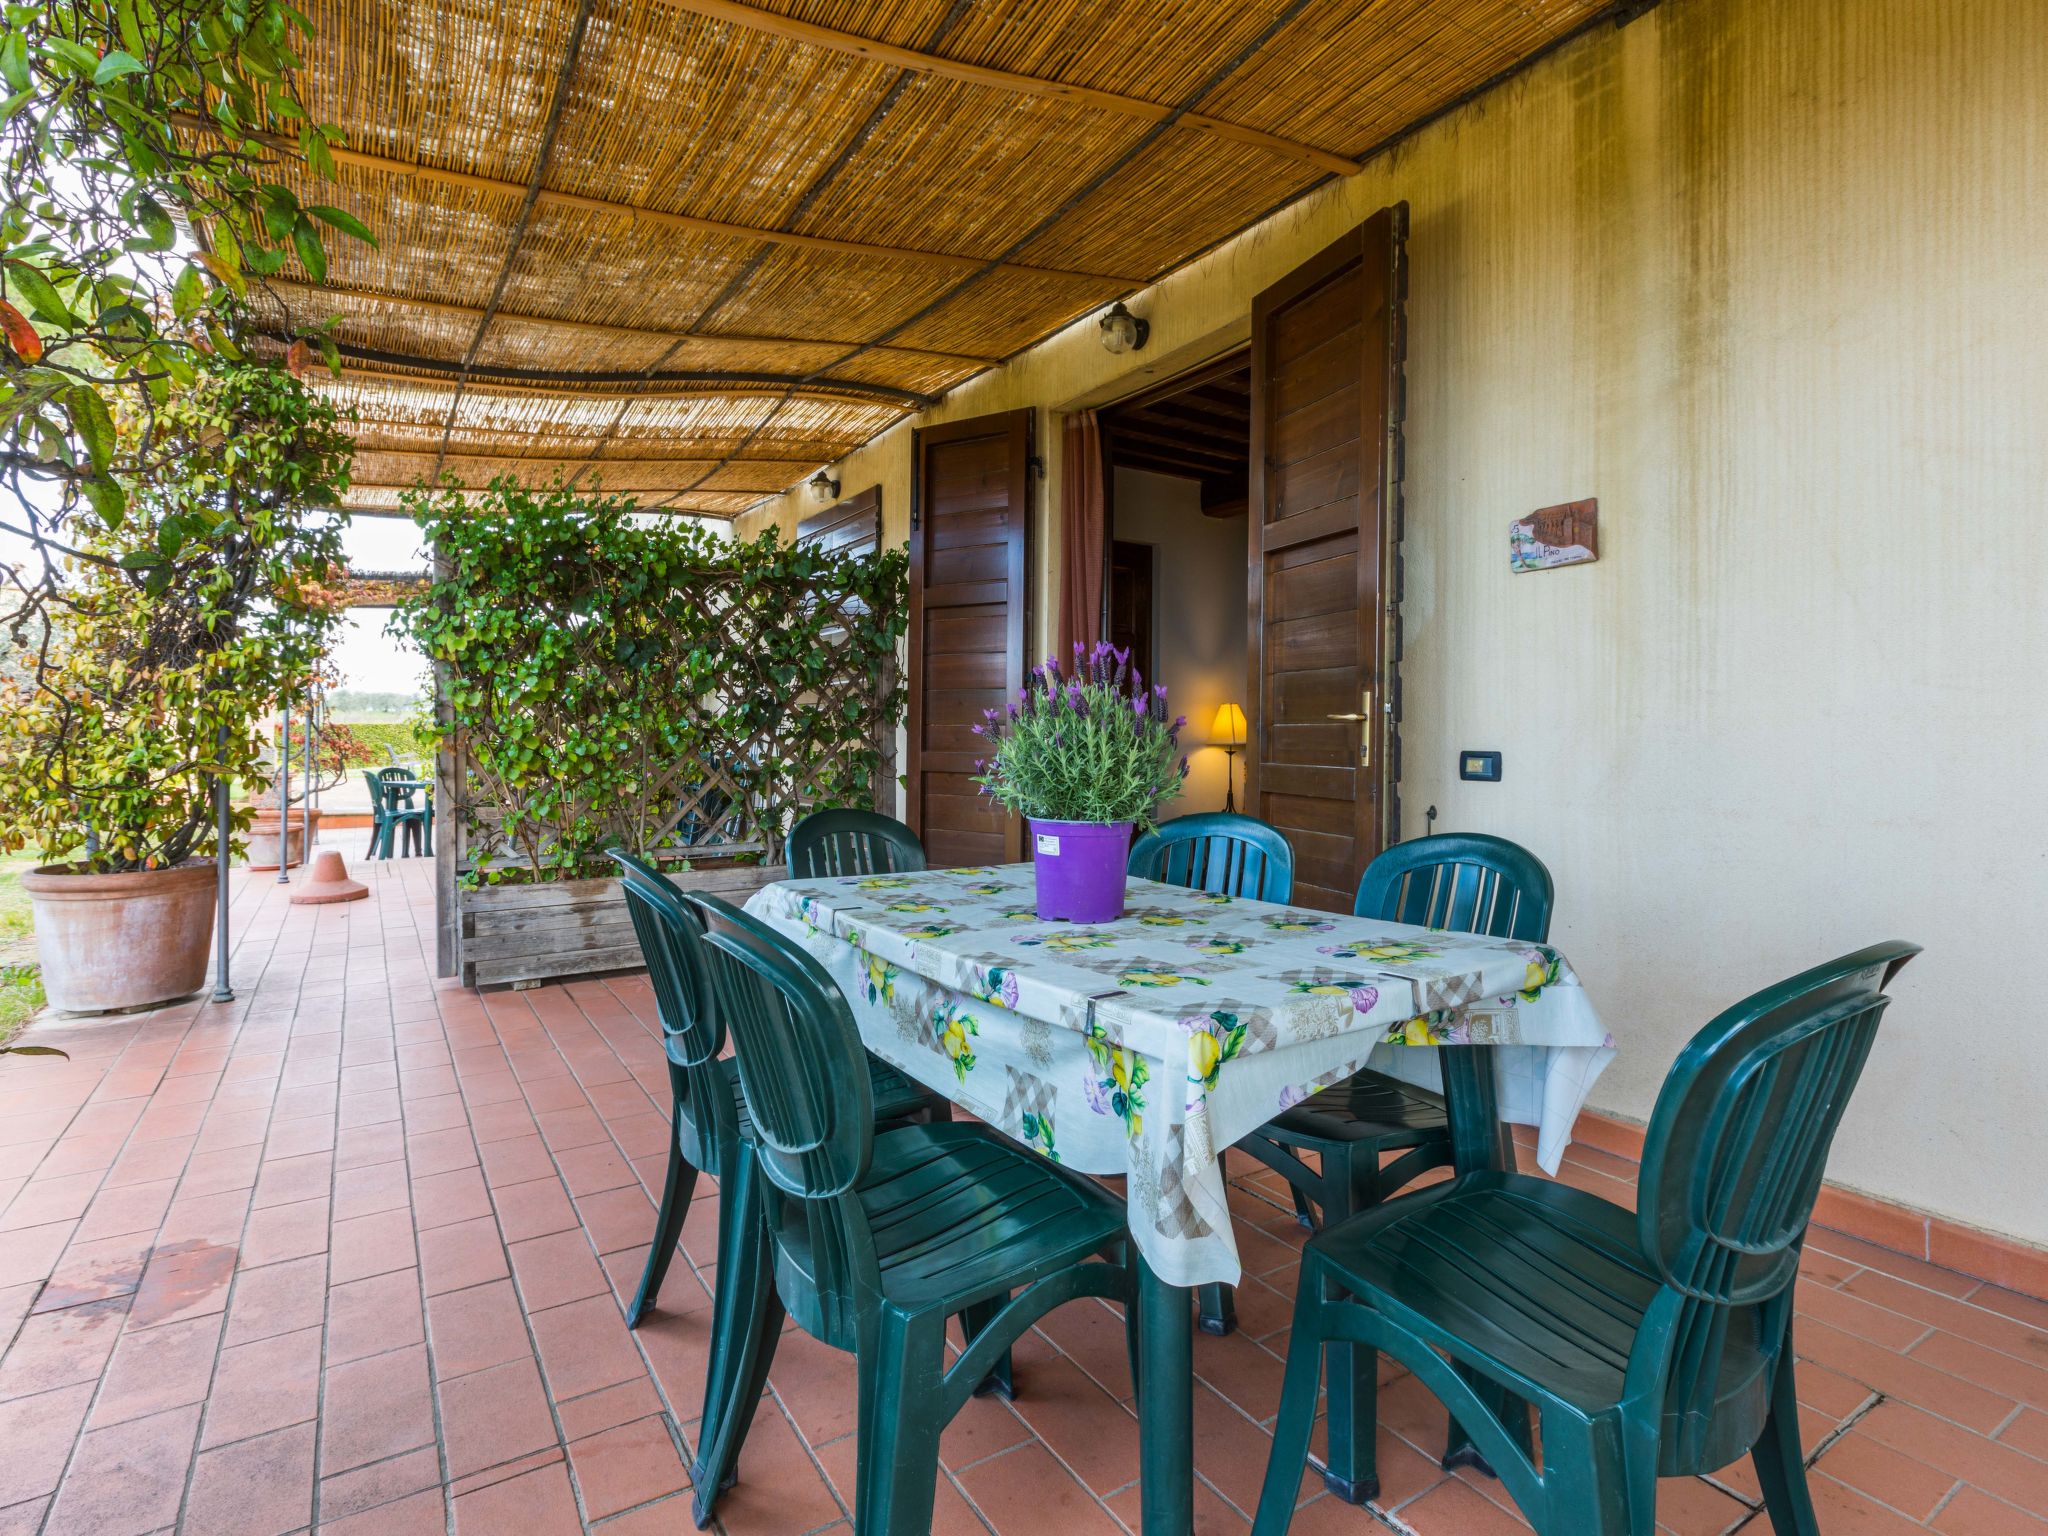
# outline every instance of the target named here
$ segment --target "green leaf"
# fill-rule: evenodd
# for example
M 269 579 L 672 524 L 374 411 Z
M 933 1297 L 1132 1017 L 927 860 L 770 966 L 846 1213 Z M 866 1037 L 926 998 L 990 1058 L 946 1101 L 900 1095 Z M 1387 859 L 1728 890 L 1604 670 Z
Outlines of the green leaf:
M 360 219 L 342 209 L 324 205 L 308 205 L 305 211 L 321 221 L 376 248 L 378 243 L 373 233 Z
M 171 216 L 155 198 L 143 191 L 136 199 L 135 216 L 148 238 L 148 250 L 169 250 L 175 245 L 176 232 Z
M 115 446 L 115 429 L 108 407 L 96 388 L 80 383 L 66 391 L 65 406 L 73 427 L 85 444 L 94 470 L 102 475 L 107 471 Z
M 100 58 L 90 49 L 70 39 L 61 37 L 48 37 L 44 43 L 45 49 L 83 78 L 91 78 L 99 66 Z
M 97 86 L 105 86 L 127 75 L 142 71 L 144 67 L 140 61 L 128 53 L 116 49 L 102 57 L 93 72 L 93 83 Z
M 80 321 L 63 301 L 56 288 L 40 270 L 23 262 L 15 261 L 7 264 L 7 279 L 11 286 L 26 299 L 36 315 L 50 324 L 68 329 L 79 329 Z
M 33 99 L 36 93 L 35 87 L 31 85 L 0 102 L 0 122 L 10 121 L 26 105 Z
M 33 79 L 29 65 L 26 40 L 21 33 L 10 31 L 4 40 L 0 42 L 0 75 L 15 92 L 27 92 L 33 89 Z
M 108 530 L 117 530 L 124 524 L 126 511 L 126 496 L 119 484 L 109 477 L 100 476 L 84 481 L 84 491 L 97 516 Z
M 326 282 L 327 258 L 316 226 L 304 216 L 300 216 L 292 230 L 293 243 L 300 260 L 312 282 L 317 285 Z
M 176 317 L 182 320 L 189 318 L 205 301 L 206 293 L 205 282 L 200 269 L 196 264 L 187 263 L 173 284 L 172 295 L 173 309 Z
M 28 1056 L 54 1056 L 69 1060 L 68 1053 L 56 1047 L 26 1045 L 0 1046 L 0 1054 L 16 1054 Z
M 118 563 L 122 568 L 130 570 L 141 570 L 161 565 L 161 556 L 155 550 L 131 550 L 120 556 Z

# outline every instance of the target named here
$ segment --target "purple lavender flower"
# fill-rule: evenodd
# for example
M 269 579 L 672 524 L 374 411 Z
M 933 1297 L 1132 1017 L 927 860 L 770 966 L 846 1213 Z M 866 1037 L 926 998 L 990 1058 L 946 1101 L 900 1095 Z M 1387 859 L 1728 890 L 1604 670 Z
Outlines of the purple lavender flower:
M 1149 711 L 1148 702 L 1142 697 L 1137 697 L 1130 700 L 1130 704 L 1134 717 L 1141 722 L 1147 718 Z
M 1069 685 L 1067 696 L 1067 702 L 1076 713 L 1085 717 L 1087 713 L 1087 703 L 1085 694 L 1080 684 L 1076 682 Z
M 1179 766 L 1179 776 L 1183 781 L 1188 777 L 1189 771 L 1189 765 L 1187 757 L 1183 757 L 1180 761 Z

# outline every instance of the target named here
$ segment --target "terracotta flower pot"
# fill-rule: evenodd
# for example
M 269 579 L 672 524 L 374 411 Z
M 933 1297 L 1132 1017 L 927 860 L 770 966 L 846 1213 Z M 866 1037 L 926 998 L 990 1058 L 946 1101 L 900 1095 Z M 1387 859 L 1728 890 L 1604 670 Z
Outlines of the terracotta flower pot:
M 80 874 L 56 865 L 25 874 L 21 882 L 31 898 L 43 983 L 50 1006 L 67 1013 L 139 1008 L 188 996 L 204 985 L 214 921 L 215 865 L 211 859 L 193 859 L 168 869 L 114 874 Z
M 247 868 L 254 870 L 275 870 L 278 866 L 279 831 L 277 809 L 273 806 L 256 808 L 248 836 Z M 289 814 L 286 842 L 290 868 L 305 863 L 307 855 L 305 844 L 305 819 L 307 812 L 303 807 L 294 807 Z M 314 809 L 311 813 L 314 840 L 318 839 L 321 811 Z

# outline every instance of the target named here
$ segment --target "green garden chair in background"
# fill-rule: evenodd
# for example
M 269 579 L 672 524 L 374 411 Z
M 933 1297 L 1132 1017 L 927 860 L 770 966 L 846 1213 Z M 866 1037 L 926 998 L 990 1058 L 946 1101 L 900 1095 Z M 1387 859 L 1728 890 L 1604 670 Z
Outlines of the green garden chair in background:
M 907 825 L 874 812 L 855 809 L 836 809 L 814 812 L 797 821 L 786 838 L 785 851 L 791 878 L 816 879 L 855 875 L 891 874 L 923 871 L 928 866 L 920 839 Z
M 723 1271 L 729 1256 L 747 1251 L 748 1243 L 735 1237 L 734 1170 L 745 1113 L 733 1060 L 722 1059 L 727 1037 L 708 992 L 700 920 L 667 878 L 642 860 L 615 848 L 610 854 L 621 869 L 625 898 L 654 989 L 670 1082 L 672 1126 L 665 1183 L 654 1236 L 638 1290 L 626 1314 L 627 1327 L 637 1327 L 656 1300 L 672 1260 L 701 1173 L 720 1180 L 719 1295 L 727 1291 Z M 951 1106 L 871 1056 L 865 1058 L 867 1099 L 877 1117 L 893 1124 L 921 1115 L 945 1118 Z M 741 1356 L 728 1332 L 713 1328 L 700 1445 L 736 1389 L 725 1373 Z
M 1229 813 L 1200 813 L 1167 821 L 1135 841 L 1126 864 L 1129 875 L 1205 892 L 1280 903 L 1292 900 L 1294 852 L 1281 831 L 1255 818 Z
M 1453 1137 L 1443 1096 L 1367 1068 L 1293 1106 L 1236 1145 L 1287 1178 L 1300 1219 L 1312 1226 L 1315 1211 L 1330 1225 L 1379 1202 L 1418 1176 L 1453 1161 Z M 1397 844 L 1375 857 L 1360 881 L 1353 914 L 1378 920 L 1540 943 L 1548 938 L 1553 901 L 1552 877 L 1536 856 L 1509 840 L 1482 834 L 1444 834 Z M 1341 1499 L 1362 1504 L 1373 1489 L 1351 1469 L 1370 1462 L 1372 1423 L 1353 1408 L 1356 1394 L 1371 1388 L 1346 1367 L 1350 1352 L 1340 1346 L 1333 1362 L 1326 1483 Z M 1206 1287 L 1201 1291 L 1204 1331 L 1223 1332 L 1229 1320 L 1227 1291 Z M 1452 1070 L 1491 1066 L 1491 1053 L 1459 1048 L 1465 1054 L 1439 1053 Z M 1472 1460 L 1460 1439 L 1449 1463 Z M 1383 1165 L 1383 1154 L 1401 1154 Z
M 748 1302 L 751 1320 L 730 1335 L 748 1341 L 738 1398 L 723 1409 L 699 1456 L 696 1513 L 701 1526 L 730 1472 L 768 1374 L 785 1311 L 816 1339 L 856 1355 L 858 1426 L 855 1536 L 929 1536 L 942 1431 L 1021 1335 L 1055 1306 L 1085 1296 L 1114 1297 L 1125 1304 L 1128 1343 L 1135 1328 L 1135 1267 L 1118 1198 L 978 1123 L 916 1125 L 878 1132 L 861 1062 L 863 1047 L 843 995 L 813 959 L 771 930 L 713 896 L 691 894 L 706 919 L 713 990 L 733 1043 L 750 1118 L 736 1177 L 742 1208 L 766 1213 L 762 1226 L 744 1225 L 729 1270 L 722 1250 L 719 1303 Z M 947 1319 L 961 1316 L 965 1348 L 947 1368 Z
M 1865 949 L 1783 981 L 1729 1008 L 1692 1039 L 1667 1077 L 1648 1128 L 1635 1212 L 1558 1182 L 1494 1170 L 1468 1173 L 1326 1227 L 1304 1248 L 1278 1426 L 1253 1536 L 1282 1536 L 1290 1523 L 1313 1422 L 1324 1345 L 1393 1355 L 1453 1410 L 1540 1536 L 1649 1536 L 1656 1528 L 1657 1478 L 1708 1474 L 1751 1453 L 1776 1536 L 1819 1536 L 1800 1448 L 1792 1331 L 1795 1274 L 1832 1139 L 1865 1063 L 1887 1003 L 1883 988 L 1919 947 L 1896 941 Z M 1542 1433 L 1540 1470 L 1519 1425 L 1495 1413 L 1496 1393 L 1536 1407 Z

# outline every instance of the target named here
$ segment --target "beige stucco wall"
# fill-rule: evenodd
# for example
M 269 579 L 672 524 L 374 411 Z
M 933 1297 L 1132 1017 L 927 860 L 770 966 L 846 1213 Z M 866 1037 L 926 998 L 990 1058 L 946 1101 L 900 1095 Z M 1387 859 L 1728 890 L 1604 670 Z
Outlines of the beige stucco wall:
M 1413 832 L 1433 802 L 1445 828 L 1496 830 L 1535 846 L 1558 877 L 1556 939 L 1581 971 L 1622 1049 L 1593 1102 L 1642 1119 L 1678 1046 L 1718 1007 L 1809 962 L 1883 936 L 1922 941 L 1836 1149 L 1830 1174 L 1851 1187 L 2048 1244 L 2048 1157 L 2041 1129 L 2048 1037 L 2035 961 L 2048 939 L 2048 605 L 2039 596 L 2048 505 L 2048 34 L 2039 0 L 1671 0 L 1629 28 L 1590 36 L 1133 302 L 1156 329 L 1146 362 L 1220 345 L 1261 286 L 1383 203 L 1412 205 L 1405 799 Z M 1081 327 L 956 392 L 943 416 L 1115 394 L 1113 363 Z M 1581 496 L 1600 498 L 1602 555 L 1597 565 L 1516 578 L 1506 569 L 1506 523 L 1526 509 Z M 848 462 L 847 490 L 882 479 L 892 528 L 904 530 L 908 432 L 898 431 Z M 1505 783 L 1462 785 L 1453 772 L 1459 747 L 1501 748 Z

